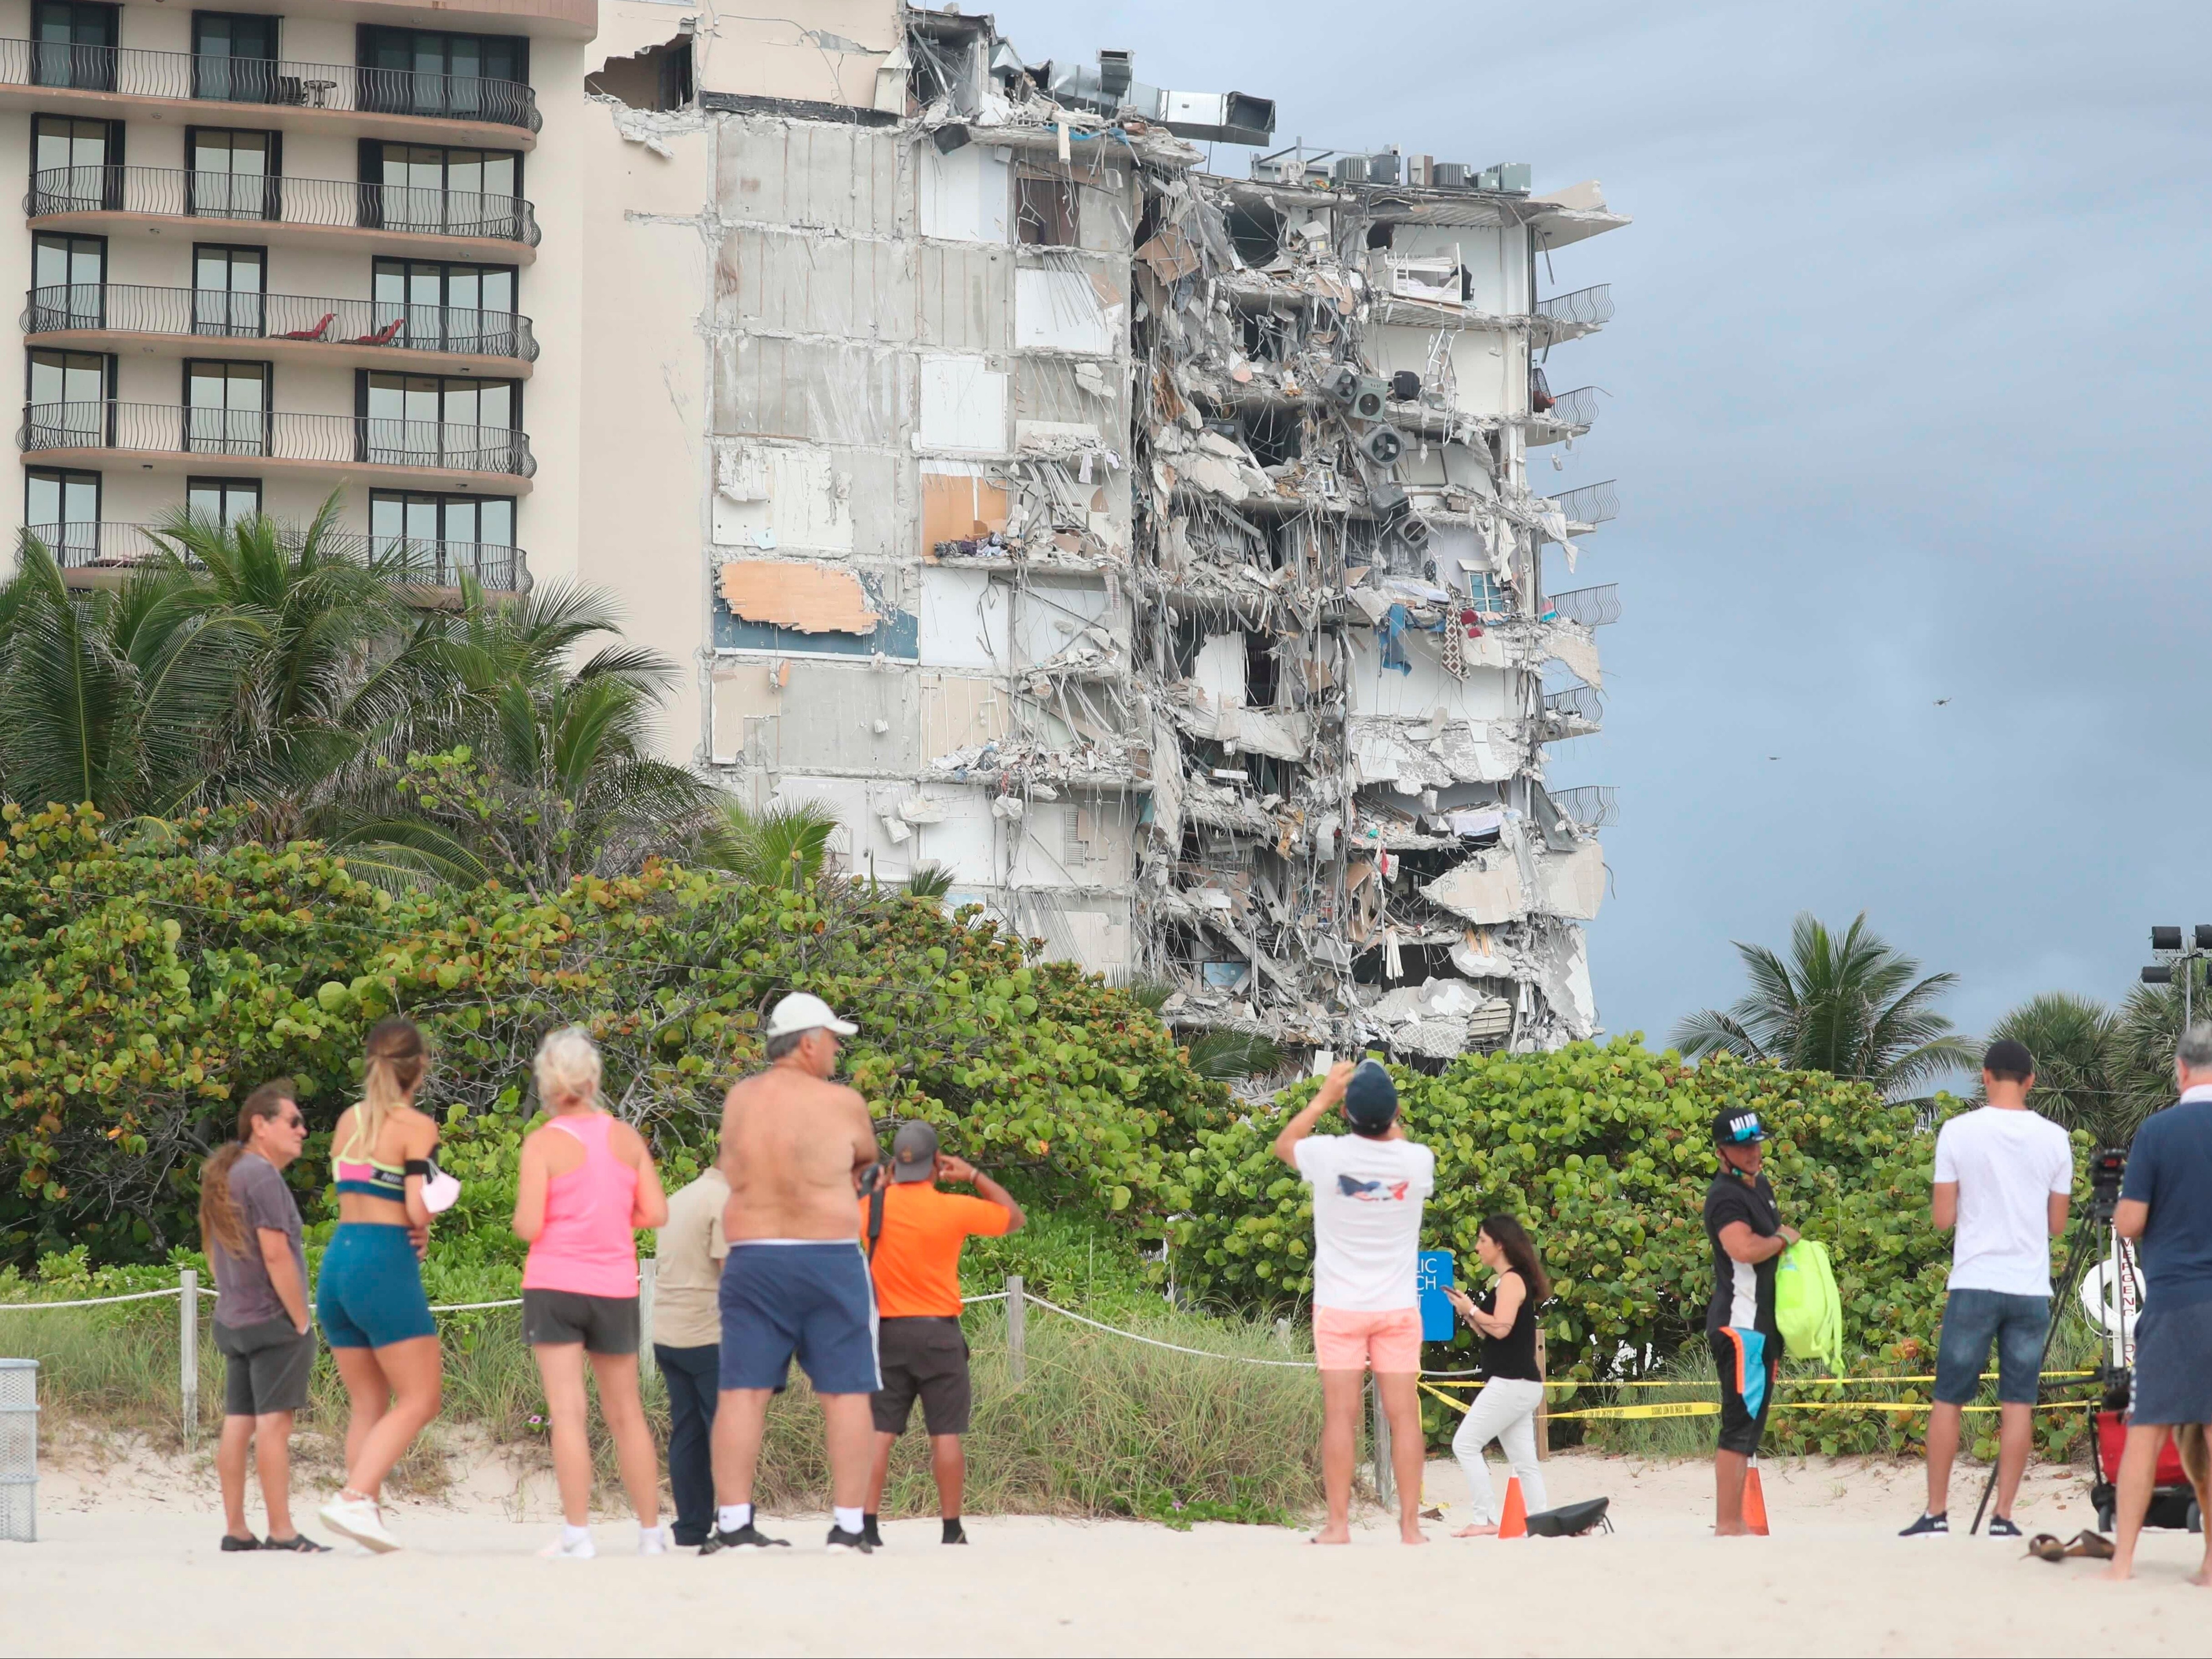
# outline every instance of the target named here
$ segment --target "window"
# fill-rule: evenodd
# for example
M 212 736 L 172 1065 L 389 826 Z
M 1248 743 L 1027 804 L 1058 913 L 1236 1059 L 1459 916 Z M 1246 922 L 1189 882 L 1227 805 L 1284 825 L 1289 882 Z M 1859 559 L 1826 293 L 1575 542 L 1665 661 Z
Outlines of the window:
M 33 448 L 102 447 L 108 442 L 112 429 L 114 358 L 102 354 L 35 349 L 29 354 L 28 392 L 26 424 Z
M 192 54 L 193 97 L 200 99 L 254 103 L 300 100 L 280 96 L 277 70 L 277 18 L 272 15 L 195 12 L 192 18 Z
M 479 471 L 513 471 L 520 462 L 520 382 L 364 372 L 361 377 L 368 460 L 395 465 L 430 465 Z
M 240 219 L 273 219 L 279 216 L 280 136 L 276 132 L 195 127 L 187 129 L 187 214 Z
M 195 477 L 187 479 L 186 508 L 193 515 L 225 526 L 257 517 L 261 512 L 261 480 L 255 478 Z
M 31 332 L 97 328 L 103 326 L 106 314 L 105 264 L 107 239 L 42 232 L 34 234 Z
M 520 349 L 515 318 L 517 271 L 512 267 L 379 258 L 374 264 L 374 323 L 380 331 L 398 321 L 402 326 L 393 343 L 425 349 L 514 356 Z
M 374 210 L 370 222 L 386 228 L 435 231 L 451 234 L 521 239 L 518 202 L 521 170 L 519 153 L 369 142 L 362 143 L 362 181 L 376 186 L 365 207 Z
M 40 538 L 64 567 L 92 562 L 98 556 L 98 532 L 100 516 L 100 475 L 96 472 L 34 468 L 27 471 L 25 524 L 30 532 Z
M 122 196 L 123 128 L 120 123 L 39 114 L 33 123 L 33 214 L 119 210 Z
M 463 572 L 490 588 L 510 590 L 517 586 L 514 500 L 411 492 L 372 491 L 370 498 L 371 556 L 392 562 L 407 573 L 433 586 L 456 586 Z
M 270 368 L 267 363 L 187 360 L 185 363 L 185 449 L 193 453 L 240 455 L 264 455 L 269 453 Z
M 258 247 L 202 244 L 195 246 L 192 331 L 198 334 L 258 337 L 264 332 L 266 250 Z
M 440 114 L 528 125 L 527 42 L 526 38 L 363 26 L 357 33 L 362 106 L 364 110 L 416 114 Z
M 1016 180 L 1018 241 L 1024 245 L 1073 246 L 1077 244 L 1078 210 L 1076 187 L 1070 179 L 1042 176 L 1018 176 Z
M 82 0 L 36 0 L 32 10 L 32 82 L 35 85 L 100 91 L 114 90 L 119 8 L 112 4 L 86 3 Z

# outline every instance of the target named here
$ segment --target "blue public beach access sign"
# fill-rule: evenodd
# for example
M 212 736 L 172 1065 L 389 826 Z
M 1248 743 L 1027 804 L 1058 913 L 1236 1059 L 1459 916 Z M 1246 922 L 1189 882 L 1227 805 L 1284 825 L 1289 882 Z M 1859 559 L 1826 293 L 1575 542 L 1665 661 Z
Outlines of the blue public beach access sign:
M 1450 1251 L 1421 1251 L 1418 1255 L 1417 1282 L 1424 1341 L 1443 1341 L 1451 1340 L 1456 1327 L 1456 1314 L 1443 1291 L 1444 1287 L 1455 1285 L 1454 1256 Z

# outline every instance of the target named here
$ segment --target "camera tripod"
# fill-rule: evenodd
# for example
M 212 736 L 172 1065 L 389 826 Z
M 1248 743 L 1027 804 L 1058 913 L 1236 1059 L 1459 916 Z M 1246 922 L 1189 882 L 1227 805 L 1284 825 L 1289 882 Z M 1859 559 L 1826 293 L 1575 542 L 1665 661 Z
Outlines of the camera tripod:
M 2075 1222 L 2068 1255 L 2054 1293 L 2052 1314 L 2037 1365 L 2037 1405 L 2040 1404 L 2043 1378 L 2065 1310 L 2075 1297 L 2090 1263 L 2112 1256 L 2113 1227 L 2126 1156 L 2124 1150 L 2103 1149 L 2092 1155 L 2092 1200 Z M 1992 1465 L 1969 1534 L 1978 1534 L 1997 1483 L 1999 1468 Z M 2101 1384 L 2109 1384 L 2115 1360 L 2101 1357 L 2096 1379 Z M 2097 1455 L 2094 1402 L 2091 1402 L 2091 1440 L 2093 1457 Z

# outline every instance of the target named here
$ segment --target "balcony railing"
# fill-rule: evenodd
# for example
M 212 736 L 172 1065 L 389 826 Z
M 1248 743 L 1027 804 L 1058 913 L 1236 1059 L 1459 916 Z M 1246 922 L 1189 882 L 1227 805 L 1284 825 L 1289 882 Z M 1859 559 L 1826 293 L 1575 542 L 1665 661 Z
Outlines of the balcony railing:
M 1545 608 L 1550 613 L 1592 629 L 1616 622 L 1623 612 L 1617 584 L 1608 584 L 1568 591 L 1548 597 Z
M 533 360 L 539 355 L 530 319 L 514 313 L 390 302 L 117 284 L 70 284 L 31 289 L 21 325 L 27 334 L 96 331 L 231 338 L 259 338 Z
M 27 405 L 18 441 L 24 453 L 64 448 L 104 448 L 142 453 L 270 459 L 532 476 L 537 469 L 526 435 L 520 431 L 423 420 L 95 401 Z
M 1559 723 L 1572 720 L 1596 724 L 1601 722 L 1604 711 L 1601 694 L 1595 688 L 1586 685 L 1578 685 L 1545 694 L 1542 700 L 1546 714 Z
M 1609 283 L 1595 285 L 1540 301 L 1534 307 L 1534 314 L 1557 323 L 1596 327 L 1610 320 L 1615 313 Z
M 380 565 L 405 580 L 423 586 L 457 587 L 465 574 L 491 592 L 524 592 L 532 584 L 523 550 L 491 544 L 437 541 L 342 532 L 325 538 L 322 545 L 351 557 Z M 105 521 L 28 526 L 27 532 L 40 538 L 64 568 L 126 568 L 157 557 L 161 549 L 154 534 L 162 526 Z
M 157 99 L 214 100 L 344 112 L 420 116 L 540 131 L 541 122 L 531 86 L 510 81 L 358 66 L 0 39 L 0 85 L 82 90 Z
M 1614 787 L 1592 785 L 1549 792 L 1550 800 L 1566 817 L 1589 830 L 1610 826 L 1618 821 L 1616 792 Z
M 1616 517 L 1619 510 L 1617 481 L 1607 480 L 1562 493 L 1551 498 L 1570 525 L 1592 526 L 1607 522 Z
M 376 183 L 101 164 L 34 172 L 24 210 L 32 216 L 100 212 L 124 212 L 168 216 L 253 220 L 310 226 L 373 228 L 442 236 L 482 238 L 537 245 L 541 236 L 532 204 L 525 198 Z
M 1594 424 L 1597 410 L 1598 387 L 1586 386 L 1557 394 L 1546 416 L 1553 426 L 1585 428 Z

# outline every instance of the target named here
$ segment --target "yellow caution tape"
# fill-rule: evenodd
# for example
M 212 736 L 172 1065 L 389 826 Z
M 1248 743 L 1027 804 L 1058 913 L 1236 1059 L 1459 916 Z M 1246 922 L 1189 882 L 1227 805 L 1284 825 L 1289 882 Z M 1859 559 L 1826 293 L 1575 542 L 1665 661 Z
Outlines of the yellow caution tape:
M 1905 1376 L 1882 1375 L 1864 1376 L 1832 1377 L 1798 1376 L 1782 1379 L 1781 1387 L 1839 1387 L 1880 1383 L 1932 1383 L 1936 1380 L 1933 1375 Z M 1617 1380 L 1565 1379 L 1546 1381 L 1544 1387 L 1555 1389 L 1597 1389 L 1675 1388 L 1688 1386 L 1680 1380 Z M 1424 1386 L 1478 1390 L 1486 1385 L 1482 1379 L 1451 1380 L 1424 1376 Z M 2093 1370 L 2053 1370 L 2039 1373 L 2042 1378 L 2087 1378 L 2099 1374 Z M 1980 1373 L 1981 1381 L 1997 1380 L 1998 1372 Z
M 1713 1416 L 1721 1413 L 1720 1403 L 1709 1401 L 1685 1401 L 1624 1406 L 1600 1407 L 1563 1412 L 1544 1411 L 1543 1421 L 1554 1422 L 1577 1419 L 1644 1419 Z M 1896 1413 L 1924 1413 L 1931 1408 L 1927 1402 L 1871 1401 L 1776 1401 L 1772 1410 L 1810 1412 L 1887 1412 Z M 1469 1403 L 1458 1400 L 1423 1380 L 1419 1388 L 1463 1414 L 1471 1409 Z M 2077 1400 L 2037 1406 L 2036 1411 L 2080 1411 L 2094 1402 Z M 1969 1414 L 1994 1413 L 2002 1408 L 1996 1406 L 1969 1406 L 1960 1408 Z

